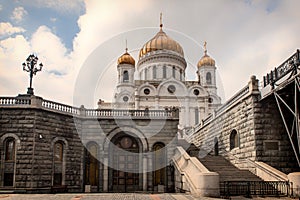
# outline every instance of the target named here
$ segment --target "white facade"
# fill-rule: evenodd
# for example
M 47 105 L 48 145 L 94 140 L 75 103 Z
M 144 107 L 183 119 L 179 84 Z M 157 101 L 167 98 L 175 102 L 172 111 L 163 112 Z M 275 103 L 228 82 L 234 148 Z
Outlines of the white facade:
M 217 93 L 216 80 L 216 70 L 215 61 L 207 55 L 206 48 L 204 56 L 199 61 L 197 75 L 199 80 L 191 81 L 185 81 L 185 75 L 186 63 L 182 47 L 175 41 L 168 36 L 163 31 L 161 26 L 160 31 L 141 48 L 137 64 L 127 51 L 119 58 L 117 67 L 118 71 L 118 81 L 117 88 L 112 105 L 113 108 L 123 109 L 136 109 L 141 110 L 145 109 L 154 110 L 158 110 L 178 108 L 180 113 L 179 128 L 182 137 L 184 136 L 185 130 L 190 128 L 212 113 L 220 104 L 221 100 Z M 99 108 L 104 108 L 106 104 L 100 101 Z M 134 79 L 135 72 L 138 78 Z

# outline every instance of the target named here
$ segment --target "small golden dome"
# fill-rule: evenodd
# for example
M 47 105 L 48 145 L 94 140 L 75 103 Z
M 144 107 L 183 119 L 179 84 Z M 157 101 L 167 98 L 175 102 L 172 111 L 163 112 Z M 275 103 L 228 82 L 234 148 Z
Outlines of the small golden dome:
M 168 50 L 173 51 L 180 54 L 183 58 L 184 54 L 182 47 L 174 40 L 168 36 L 166 34 L 162 29 L 162 24 L 159 32 L 150 40 L 142 47 L 139 53 L 139 58 L 150 52 L 160 50 Z
M 204 50 L 205 48 L 204 55 L 199 61 L 197 65 L 198 67 L 207 66 L 215 66 L 215 60 L 211 58 L 211 57 L 207 55 L 207 51 L 206 46 L 207 43 L 205 41 L 204 46 Z
M 118 65 L 121 64 L 126 64 L 135 65 L 135 61 L 133 57 L 127 52 L 127 48 L 126 47 L 126 52 L 121 56 L 118 58 Z

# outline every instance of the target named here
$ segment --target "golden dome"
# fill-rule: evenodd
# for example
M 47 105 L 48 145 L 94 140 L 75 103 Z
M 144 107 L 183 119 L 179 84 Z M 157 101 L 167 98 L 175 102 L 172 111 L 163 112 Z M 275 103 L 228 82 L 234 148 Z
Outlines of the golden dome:
M 127 48 L 126 47 L 126 52 L 121 56 L 118 58 L 118 65 L 121 64 L 126 64 L 135 65 L 135 61 L 133 57 L 127 52 Z
M 207 51 L 206 46 L 207 43 L 205 41 L 204 46 L 204 50 L 205 48 L 204 55 L 199 61 L 197 65 L 198 67 L 207 66 L 215 66 L 215 60 L 211 58 L 211 57 L 207 55 Z
M 139 53 L 139 58 L 150 52 L 160 50 L 169 50 L 178 53 L 179 53 L 183 58 L 184 54 L 182 47 L 174 40 L 168 36 L 166 34 L 162 29 L 162 24 L 160 30 L 151 40 L 150 40 L 142 47 Z

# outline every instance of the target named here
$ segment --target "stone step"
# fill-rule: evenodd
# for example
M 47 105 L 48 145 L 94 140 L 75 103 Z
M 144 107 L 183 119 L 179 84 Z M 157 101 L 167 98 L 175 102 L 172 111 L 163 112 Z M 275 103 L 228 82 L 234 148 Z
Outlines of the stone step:
M 222 156 L 217 156 L 207 155 L 206 157 L 202 158 L 198 158 L 201 163 L 207 168 L 211 171 L 216 172 L 220 175 L 220 182 L 229 181 L 261 181 L 261 179 L 249 171 L 247 170 L 242 170 L 236 167 Z

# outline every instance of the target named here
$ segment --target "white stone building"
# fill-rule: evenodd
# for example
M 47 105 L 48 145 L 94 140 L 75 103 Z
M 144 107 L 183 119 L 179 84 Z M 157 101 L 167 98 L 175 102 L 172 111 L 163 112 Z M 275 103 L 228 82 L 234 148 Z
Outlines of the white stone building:
M 168 36 L 162 29 L 162 24 L 160 24 L 160 30 L 156 35 L 142 46 L 139 53 L 138 62 L 136 63 L 134 58 L 128 53 L 127 48 L 125 53 L 119 57 L 117 64 L 118 76 L 118 81 L 116 91 L 112 105 L 105 103 L 100 100 L 98 104 L 99 108 L 111 107 L 121 109 L 119 108 L 142 110 L 158 110 L 178 108 L 180 112 L 179 129 L 182 138 L 186 130 L 198 123 L 210 114 L 220 105 L 221 101 L 217 91 L 216 80 L 216 70 L 215 61 L 207 53 L 205 42 L 205 49 L 204 54 L 197 64 L 198 69 L 197 74 L 198 80 L 190 81 L 186 80 L 186 74 L 187 63 L 184 56 L 184 51 L 180 44 Z

